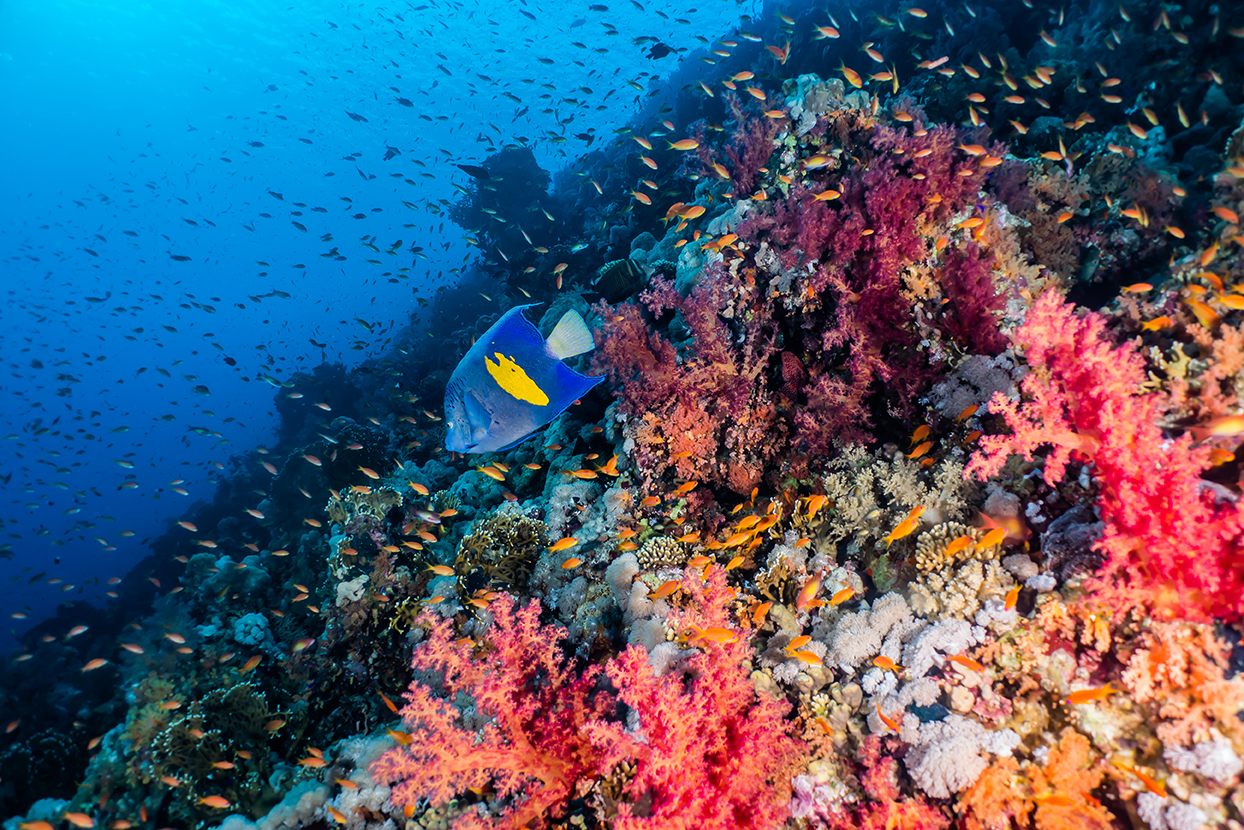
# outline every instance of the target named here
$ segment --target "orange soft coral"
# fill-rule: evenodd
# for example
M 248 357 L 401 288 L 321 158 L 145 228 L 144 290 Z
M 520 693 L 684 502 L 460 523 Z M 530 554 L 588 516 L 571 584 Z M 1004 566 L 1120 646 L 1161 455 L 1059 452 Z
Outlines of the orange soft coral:
M 1008 830 L 1013 827 L 1023 830 L 1034 825 L 1039 830 L 1109 830 L 1112 826 L 1112 816 L 1090 792 L 1101 784 L 1103 776 L 1100 760 L 1092 756 L 1089 739 L 1068 727 L 1063 732 L 1058 744 L 1050 749 L 1045 764 L 1026 763 L 1022 768 L 1011 758 L 1000 759 L 990 766 L 959 798 L 958 809 L 963 816 L 965 830 Z
M 1022 794 L 1022 780 L 1016 760 L 1012 757 L 1001 757 L 985 770 L 973 785 L 963 792 L 959 798 L 957 809 L 962 814 L 966 830 L 1009 830 L 1013 827 L 1024 830 L 1030 826 L 1030 815 L 1032 804 Z
M 1123 683 L 1137 703 L 1157 705 L 1157 734 L 1165 745 L 1182 745 L 1208 739 L 1211 727 L 1244 739 L 1244 727 L 1237 717 L 1244 708 L 1244 677 L 1227 678 L 1224 673 L 1227 663 L 1228 646 L 1217 637 L 1210 626 L 1184 622 L 1154 623 L 1138 637 L 1137 646 L 1126 659 L 1126 667 L 1122 676 Z

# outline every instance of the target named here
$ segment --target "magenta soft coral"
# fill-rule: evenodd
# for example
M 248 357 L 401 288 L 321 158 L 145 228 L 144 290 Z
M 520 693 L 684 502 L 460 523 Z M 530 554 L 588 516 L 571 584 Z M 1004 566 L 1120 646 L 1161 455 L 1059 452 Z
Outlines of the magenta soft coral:
M 743 107 L 738 95 L 732 92 L 726 92 L 724 98 L 735 125 L 726 153 L 731 163 L 732 178 L 737 192 L 740 196 L 750 195 L 759 173 L 774 152 L 773 140 L 779 130 L 775 120 L 761 116 L 759 112 L 750 112 Z
M 638 465 L 650 480 L 658 480 L 670 469 L 680 478 L 725 485 L 742 494 L 759 484 L 761 472 L 782 447 L 782 433 L 764 376 L 776 352 L 774 328 L 754 286 L 727 274 L 719 267 L 709 267 L 686 298 L 667 280 L 657 275 L 640 298 L 652 314 L 659 316 L 675 310 L 693 338 L 684 355 L 664 337 L 648 327 L 638 306 L 628 303 L 614 308 L 601 303 L 594 309 L 603 321 L 603 332 L 592 367 L 620 387 L 624 411 L 628 414 L 627 435 L 635 442 Z M 724 314 L 734 314 L 735 333 Z
M 1057 485 L 1074 455 L 1090 464 L 1100 490 L 1099 509 L 1106 529 L 1097 549 L 1105 555 L 1104 567 L 1088 582 L 1091 590 L 1108 608 L 1146 608 L 1161 616 L 1178 615 L 1191 619 L 1219 618 L 1230 621 L 1244 618 L 1244 501 L 1220 497 L 1199 478 L 1209 464 L 1209 448 L 1195 446 L 1190 436 L 1168 439 L 1156 425 L 1162 408 L 1162 396 L 1138 391 L 1146 380 L 1144 360 L 1131 344 L 1115 347 L 1105 335 L 1103 318 L 1093 312 L 1081 315 L 1052 292 L 1040 298 L 1014 337 L 1032 370 L 1022 383 L 1023 402 L 996 395 L 989 407 L 1004 416 L 1012 434 L 986 437 L 967 471 L 981 478 L 997 473 L 1013 453 L 1030 459 L 1042 444 L 1051 448 L 1045 460 L 1045 481 Z

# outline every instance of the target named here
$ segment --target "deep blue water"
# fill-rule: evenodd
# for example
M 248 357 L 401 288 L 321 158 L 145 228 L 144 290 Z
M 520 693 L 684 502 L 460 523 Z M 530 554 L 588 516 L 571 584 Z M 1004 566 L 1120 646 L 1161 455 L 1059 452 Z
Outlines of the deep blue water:
M 4 369 L 0 406 L 0 553 L 0 608 L 17 636 L 66 601 L 101 601 L 109 579 L 126 574 L 196 501 L 209 501 L 235 455 L 275 441 L 274 384 L 321 363 L 382 358 L 407 325 L 432 348 L 418 301 L 455 281 L 474 250 L 441 211 L 468 179 L 453 163 L 477 161 L 511 142 L 532 146 L 540 165 L 555 173 L 586 150 L 600 148 L 691 51 L 756 11 L 756 4 L 711 0 L 694 9 L 628 1 L 594 12 L 588 3 L 454 3 L 54 2 L 0 5 L 0 287 L 0 348 Z M 689 51 L 650 61 L 645 36 Z

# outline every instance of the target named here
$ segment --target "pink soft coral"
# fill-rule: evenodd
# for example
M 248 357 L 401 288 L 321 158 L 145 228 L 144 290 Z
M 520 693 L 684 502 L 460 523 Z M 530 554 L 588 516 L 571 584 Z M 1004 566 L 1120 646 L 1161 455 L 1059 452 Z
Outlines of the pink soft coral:
M 802 744 L 788 734 L 787 704 L 756 690 L 742 664 L 752 653 L 745 631 L 731 627 L 728 608 L 736 593 L 726 584 L 725 571 L 717 567 L 706 580 L 689 567 L 680 583 L 690 599 L 684 610 L 675 612 L 669 619 L 670 626 L 685 633 L 715 629 L 731 629 L 735 636 L 727 642 L 707 642 L 678 671 L 657 678 L 650 667 L 646 650 L 634 646 L 609 663 L 606 673 L 619 689 L 619 699 L 637 713 L 642 743 L 633 778 L 626 786 L 629 803 L 622 804 L 616 826 L 620 830 L 696 828 L 764 828 L 780 825 L 789 815 L 791 769 L 804 755 Z
M 416 680 L 407 693 L 402 715 L 411 736 L 410 744 L 386 752 L 370 767 L 374 778 L 391 784 L 393 802 L 413 806 L 426 797 L 435 805 L 443 804 L 473 788 L 492 786 L 503 808 L 495 822 L 470 813 L 457 821 L 456 830 L 534 825 L 563 813 L 577 783 L 606 774 L 626 755 L 630 743 L 619 726 L 604 719 L 615 705 L 611 695 L 596 692 L 599 666 L 577 674 L 561 653 L 565 630 L 540 626 L 537 600 L 515 614 L 511 598 L 503 596 L 489 606 L 494 621 L 478 647 L 469 640 L 455 639 L 450 619 L 438 622 L 415 650 L 412 665 L 416 673 L 433 672 L 442 674 L 445 697 Z M 462 710 L 455 705 L 461 695 L 472 701 L 472 709 Z
M 1004 415 L 1012 434 L 982 438 L 982 450 L 970 463 L 968 472 L 984 478 L 999 471 L 1012 453 L 1029 458 L 1041 444 L 1052 448 L 1045 461 L 1045 481 L 1058 484 L 1074 454 L 1091 464 L 1101 492 L 1099 506 L 1105 529 L 1097 549 L 1106 556 L 1104 567 L 1088 584 L 1100 600 L 1118 610 L 1144 606 L 1158 615 L 1237 620 L 1244 616 L 1244 505 L 1235 499 L 1224 504 L 1199 478 L 1209 463 L 1209 449 L 1194 446 L 1189 436 L 1168 440 L 1157 426 L 1162 396 L 1138 391 L 1146 378 L 1144 361 L 1132 345 L 1114 346 L 1105 335 L 1103 317 L 1093 313 L 1079 316 L 1053 292 L 1039 299 L 1015 337 L 1032 370 L 1022 383 L 1023 403 L 996 394 L 989 407 Z
M 442 673 L 445 697 L 416 679 L 401 713 L 412 735 L 409 745 L 388 751 L 371 768 L 376 779 L 393 784 L 393 802 L 413 806 L 423 797 L 440 805 L 472 788 L 493 787 L 495 821 L 471 812 L 457 819 L 456 830 L 547 825 L 549 819 L 565 815 L 569 799 L 631 763 L 629 774 L 617 776 L 605 812 L 616 811 L 613 826 L 623 830 L 695 828 L 699 830 L 761 830 L 780 824 L 788 815 L 790 768 L 802 758 L 802 745 L 789 735 L 786 704 L 756 692 L 742 663 L 751 651 L 741 630 L 730 643 L 707 642 L 688 656 L 677 672 L 655 676 L 646 649 L 633 646 L 603 668 L 617 692 L 607 689 L 597 665 L 578 673 L 562 654 L 563 628 L 540 626 L 538 601 L 515 613 L 509 596 L 489 605 L 494 621 L 478 646 L 455 638 L 450 621 L 438 622 L 414 654 L 415 671 Z M 682 580 L 690 607 L 671 616 L 670 624 L 683 631 L 730 627 L 728 607 L 734 596 L 721 569 L 707 581 L 689 569 Z M 621 703 L 631 714 L 628 731 L 617 721 Z M 474 706 L 460 711 L 463 699 Z

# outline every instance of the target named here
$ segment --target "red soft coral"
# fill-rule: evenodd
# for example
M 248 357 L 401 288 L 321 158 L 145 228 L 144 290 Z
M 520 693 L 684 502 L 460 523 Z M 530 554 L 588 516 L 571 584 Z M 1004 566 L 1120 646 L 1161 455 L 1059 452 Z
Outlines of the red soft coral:
M 643 749 L 637 758 L 634 775 L 624 788 L 628 797 L 614 826 L 620 830 L 694 830 L 778 827 L 788 816 L 791 770 L 804 756 L 804 746 L 789 734 L 788 705 L 754 688 L 743 663 L 752 654 L 745 630 L 734 629 L 729 620 L 729 605 L 735 594 L 726 582 L 724 569 L 716 568 L 706 582 L 695 569 L 687 569 L 681 582 L 690 599 L 685 609 L 668 619 L 672 627 L 685 633 L 731 627 L 737 636 L 728 642 L 708 642 L 677 671 L 661 677 L 654 676 L 646 650 L 634 646 L 609 663 L 606 673 L 618 688 L 620 700 L 636 712 Z
M 1022 383 L 1023 403 L 996 394 L 989 407 L 1004 415 L 1012 434 L 986 437 L 967 471 L 982 478 L 997 473 L 1012 453 L 1030 458 L 1041 444 L 1052 448 L 1045 462 L 1045 480 L 1054 485 L 1062 479 L 1073 454 L 1091 463 L 1101 492 L 1099 506 L 1105 529 L 1097 548 L 1107 557 L 1103 568 L 1088 584 L 1100 600 L 1118 610 L 1144 606 L 1159 615 L 1237 620 L 1244 616 L 1244 504 L 1237 500 L 1225 503 L 1201 482 L 1200 474 L 1209 464 L 1209 449 L 1194 446 L 1189 436 L 1168 440 L 1157 425 L 1163 398 L 1157 394 L 1142 394 L 1139 390 L 1146 378 L 1144 361 L 1131 344 L 1115 347 L 1105 335 L 1103 318 L 1095 313 L 1079 316 L 1053 292 L 1039 299 L 1015 337 L 1032 370 Z
M 685 355 L 645 323 L 638 306 L 628 303 L 612 308 L 600 303 L 595 309 L 604 325 L 593 367 L 620 386 L 628 437 L 635 442 L 634 459 L 650 481 L 659 480 L 671 469 L 680 480 L 693 479 L 747 493 L 760 482 L 761 473 L 781 448 L 783 430 L 764 376 L 776 354 L 774 327 L 760 302 L 757 287 L 714 267 L 707 269 L 689 295 L 684 298 L 667 279 L 657 276 L 640 298 L 654 316 L 675 310 L 692 336 Z
M 730 643 L 709 643 L 688 657 L 678 672 L 656 677 L 643 647 L 632 647 L 603 668 L 617 693 L 604 688 L 597 665 L 578 672 L 562 653 L 565 629 L 540 625 L 538 601 L 515 613 L 511 599 L 505 595 L 489 606 L 494 621 L 478 645 L 455 638 L 450 620 L 434 624 L 427 640 L 415 649 L 413 669 L 443 675 L 444 696 L 418 680 L 412 683 L 402 715 L 411 734 L 409 745 L 388 751 L 370 767 L 375 779 L 392 784 L 394 803 L 413 806 L 423 798 L 440 805 L 472 788 L 492 787 L 492 819 L 472 812 L 457 819 L 455 830 L 548 825 L 549 819 L 564 816 L 570 797 L 584 792 L 628 760 L 634 765 L 604 809 L 618 812 L 613 826 L 623 830 L 694 828 L 698 830 L 766 830 L 787 818 L 791 769 L 803 756 L 803 745 L 789 734 L 788 705 L 754 689 L 743 662 L 751 653 L 743 631 Z M 720 568 L 706 583 L 695 570 L 687 570 L 682 583 L 691 603 L 668 621 L 680 630 L 729 628 L 729 605 L 735 596 Z M 635 732 L 627 732 L 617 720 L 620 702 L 631 710 Z
M 537 600 L 515 614 L 512 600 L 505 595 L 489 606 L 494 621 L 477 649 L 471 641 L 455 639 L 450 619 L 437 623 L 413 654 L 414 671 L 441 673 L 446 697 L 416 680 L 411 686 L 401 713 L 412 738 L 408 745 L 385 752 L 370 768 L 375 779 L 391 784 L 394 803 L 414 806 L 425 796 L 435 805 L 443 804 L 473 788 L 492 787 L 502 808 L 495 821 L 471 813 L 457 820 L 456 830 L 543 825 L 549 816 L 562 815 L 577 783 L 604 775 L 626 756 L 630 743 L 618 725 L 604 720 L 615 704 L 611 695 L 596 692 L 599 666 L 577 674 L 561 653 L 565 630 L 540 626 Z M 461 695 L 473 703 L 473 717 L 455 705 Z

